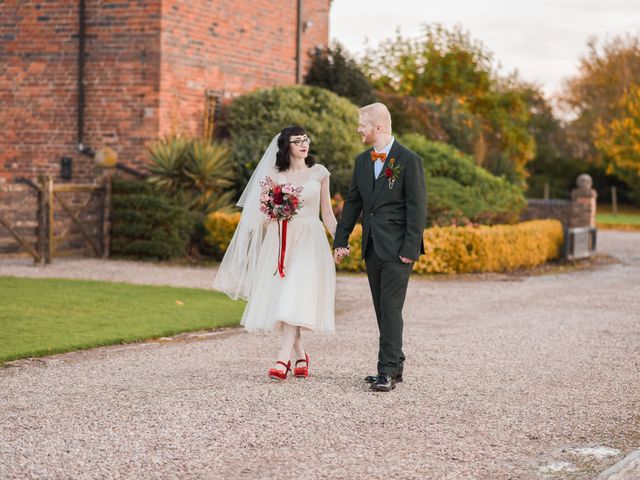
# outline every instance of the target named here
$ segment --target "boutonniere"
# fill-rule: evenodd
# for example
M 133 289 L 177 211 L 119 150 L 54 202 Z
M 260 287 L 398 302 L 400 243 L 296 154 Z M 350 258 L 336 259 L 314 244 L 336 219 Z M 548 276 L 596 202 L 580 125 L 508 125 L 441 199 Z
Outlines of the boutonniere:
M 389 166 L 385 169 L 384 174 L 388 179 L 388 183 L 389 189 L 392 189 L 396 181 L 402 173 L 403 167 L 395 164 L 395 158 L 391 158 L 389 161 Z

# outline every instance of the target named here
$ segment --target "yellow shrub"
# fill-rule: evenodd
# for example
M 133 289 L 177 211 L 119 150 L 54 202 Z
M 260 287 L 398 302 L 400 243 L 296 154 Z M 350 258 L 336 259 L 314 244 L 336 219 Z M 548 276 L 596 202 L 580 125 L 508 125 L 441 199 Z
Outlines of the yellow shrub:
M 556 220 L 535 220 L 512 225 L 505 225 L 470 227 L 436 227 L 425 230 L 424 236 L 426 255 L 420 257 L 414 268 L 415 273 L 459 273 L 482 272 L 502 272 L 524 267 L 533 267 L 559 257 L 563 242 L 563 233 L 562 224 Z
M 425 253 L 414 265 L 414 273 L 460 273 L 483 272 L 502 272 L 524 267 L 532 267 L 559 257 L 563 242 L 563 231 L 561 223 L 555 220 L 535 220 L 512 225 L 483 226 L 475 227 L 437 227 L 426 229 L 424 233 Z M 342 271 L 364 271 L 364 262 L 360 261 L 361 251 L 361 229 L 358 224 L 350 238 L 351 256 L 344 259 L 337 268 Z
M 414 273 L 460 273 L 483 272 L 503 272 L 525 267 L 533 267 L 559 257 L 563 242 L 563 231 L 561 223 L 556 220 L 535 220 L 512 225 L 480 226 L 476 227 L 435 227 L 424 230 L 425 253 L 414 265 Z M 232 237 L 240 217 L 240 213 L 232 214 L 214 213 L 208 217 L 205 223 L 208 232 L 205 240 L 223 254 Z M 337 268 L 341 271 L 359 272 L 364 270 L 364 263 L 361 258 L 361 225 L 356 225 L 349 242 L 351 255 L 345 258 Z
M 227 214 L 216 212 L 209 215 L 204 222 L 207 233 L 205 238 L 206 242 L 213 247 L 217 257 L 222 258 L 232 238 L 240 218 L 240 213 Z

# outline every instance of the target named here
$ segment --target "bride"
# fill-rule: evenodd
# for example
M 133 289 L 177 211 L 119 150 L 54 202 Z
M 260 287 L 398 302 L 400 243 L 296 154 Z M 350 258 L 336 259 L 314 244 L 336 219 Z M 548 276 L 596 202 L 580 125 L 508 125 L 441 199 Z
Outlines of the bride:
M 243 209 L 240 221 L 217 273 L 213 287 L 234 299 L 243 298 L 248 300 L 241 323 L 249 331 L 282 331 L 282 342 L 275 366 L 268 371 L 268 377 L 284 381 L 291 370 L 291 355 L 294 350 L 296 359 L 293 372 L 296 377 L 308 378 L 309 356 L 302 345 L 301 330 L 305 329 L 323 332 L 334 332 L 335 267 L 324 227 L 334 237 L 337 223 L 331 205 L 329 171 L 309 156 L 310 138 L 302 127 L 290 126 L 274 137 L 258 165 L 237 204 Z M 261 183 L 268 177 L 278 184 L 291 184 L 295 187 L 302 187 L 301 204 L 296 215 L 289 221 L 284 264 L 285 277 L 277 274 L 280 237 L 279 226 L 276 221 L 269 222 L 264 213 L 260 212 Z

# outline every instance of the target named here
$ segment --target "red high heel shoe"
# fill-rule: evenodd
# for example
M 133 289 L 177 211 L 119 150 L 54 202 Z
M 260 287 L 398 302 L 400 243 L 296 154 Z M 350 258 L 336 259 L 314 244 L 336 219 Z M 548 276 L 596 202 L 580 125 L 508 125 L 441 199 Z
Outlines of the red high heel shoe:
M 284 371 L 275 368 L 269 369 L 268 374 L 269 378 L 280 380 L 286 380 L 288 372 L 292 371 L 291 370 L 291 361 L 287 362 L 287 364 L 281 361 L 277 361 L 276 364 L 281 364 L 287 369 Z
M 308 354 L 305 353 L 305 359 L 301 359 L 297 360 L 295 364 L 296 366 L 294 370 L 294 376 L 300 378 L 308 378 L 309 374 L 308 369 L 309 362 L 309 358 Z M 305 367 L 297 367 L 298 363 L 305 363 Z

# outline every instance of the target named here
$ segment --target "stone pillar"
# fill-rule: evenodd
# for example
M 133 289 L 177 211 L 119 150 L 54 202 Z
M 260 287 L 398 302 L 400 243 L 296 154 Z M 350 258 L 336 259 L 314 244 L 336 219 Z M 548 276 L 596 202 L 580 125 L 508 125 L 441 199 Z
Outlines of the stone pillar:
M 572 202 L 571 207 L 571 211 L 570 228 L 587 227 L 595 227 L 596 204 L 597 192 L 592 188 L 592 178 L 587 174 L 582 174 L 578 176 L 576 183 L 578 188 L 573 189 L 571 193 Z

